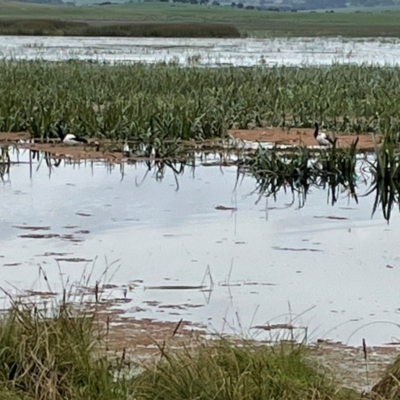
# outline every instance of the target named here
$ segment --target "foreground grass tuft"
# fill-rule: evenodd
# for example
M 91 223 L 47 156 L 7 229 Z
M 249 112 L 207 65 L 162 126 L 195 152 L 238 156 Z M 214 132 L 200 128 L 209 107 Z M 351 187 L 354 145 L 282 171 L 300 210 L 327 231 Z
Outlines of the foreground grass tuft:
M 98 341 L 94 334 L 94 319 L 77 315 L 65 308 L 60 308 L 52 318 L 46 318 L 45 314 L 28 306 L 20 304 L 15 304 L 0 321 L 0 385 L 4 399 L 30 399 L 51 400 L 64 398 L 73 399 L 111 399 L 118 398 L 109 369 L 109 363 L 107 359 L 98 355 L 97 350 Z
M 233 342 L 223 339 L 205 342 L 196 342 L 194 346 L 178 351 L 161 349 L 161 360 L 147 361 L 141 372 L 123 356 L 119 359 L 107 352 L 95 314 L 89 314 L 80 308 L 74 308 L 63 305 L 50 308 L 47 312 L 38 310 L 34 304 L 14 303 L 0 320 L 0 400 L 59 400 L 64 399 L 91 400 L 147 400 L 195 399 L 202 400 L 309 400 L 339 400 L 359 398 L 357 394 L 348 390 L 344 392 L 326 373 L 306 359 L 307 351 L 304 346 L 282 343 L 273 347 L 244 341 Z
M 151 365 L 137 380 L 136 398 L 140 400 L 151 399 L 208 399 L 222 400 L 227 399 L 235 400 L 250 399 L 293 399 L 345 399 L 344 394 L 339 391 L 328 377 L 321 373 L 317 372 L 313 365 L 304 360 L 305 350 L 302 346 L 285 347 L 280 345 L 272 348 L 268 346 L 256 346 L 250 343 L 234 344 L 225 340 L 212 344 L 208 343 L 201 346 L 194 351 L 186 351 L 182 354 L 166 354 L 163 360 L 157 364 Z M 346 391 L 346 396 L 351 395 Z
M 387 400 L 400 400 L 400 357 L 397 357 L 393 364 L 388 367 L 383 377 L 372 389 L 373 399 L 378 400 L 384 399 Z

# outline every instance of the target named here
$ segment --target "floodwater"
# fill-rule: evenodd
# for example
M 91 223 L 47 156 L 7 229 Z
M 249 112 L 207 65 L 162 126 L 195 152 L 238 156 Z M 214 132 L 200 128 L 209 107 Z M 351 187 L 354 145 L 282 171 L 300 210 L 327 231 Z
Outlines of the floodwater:
M 379 211 L 371 218 L 373 196 L 359 198 L 358 205 L 343 193 L 335 207 L 328 204 L 326 191 L 312 189 L 303 208 L 299 208 L 290 195 L 280 191 L 276 200 L 263 198 L 258 202 L 253 178 L 248 176 L 235 188 L 237 168 L 199 166 L 178 176 L 179 188 L 170 169 L 161 181 L 142 164 L 124 165 L 122 174 L 119 166 L 111 168 L 101 163 L 71 164 L 64 162 L 50 171 L 45 165 L 12 164 L 9 175 L 0 184 L 0 213 L 0 286 L 12 292 L 19 290 L 50 291 L 38 269 L 45 272 L 52 291 L 61 292 L 62 282 L 79 280 L 93 268 L 92 285 L 98 279 L 113 285 L 104 295 L 125 299 L 118 307 L 124 310 L 124 317 L 151 318 L 163 321 L 178 321 L 182 318 L 213 331 L 237 332 L 261 338 L 278 335 L 276 331 L 267 332 L 251 328 L 258 325 L 291 323 L 296 327 L 307 327 L 307 339 L 313 341 L 321 338 L 337 340 L 359 346 L 364 337 L 369 345 L 391 342 L 400 336 L 398 286 L 400 279 L 400 259 L 398 248 L 400 229 L 399 217 L 396 211 L 388 225 Z M 358 194 L 366 193 L 367 187 L 360 181 Z M 306 332 L 300 329 L 294 333 L 300 340 Z M 28 152 L 19 156 L 21 161 L 28 161 Z M 101 276 L 110 263 L 106 278 Z
M 142 62 L 146 63 L 173 62 L 182 65 L 212 66 L 297 65 L 328 65 L 335 63 L 394 65 L 398 64 L 400 50 L 398 38 L 370 38 L 358 39 L 334 38 L 317 38 L 219 39 L 135 38 L 82 37 L 54 37 L 0 36 L 0 58 L 15 59 L 39 59 L 55 61 L 78 60 L 88 60 L 113 63 Z

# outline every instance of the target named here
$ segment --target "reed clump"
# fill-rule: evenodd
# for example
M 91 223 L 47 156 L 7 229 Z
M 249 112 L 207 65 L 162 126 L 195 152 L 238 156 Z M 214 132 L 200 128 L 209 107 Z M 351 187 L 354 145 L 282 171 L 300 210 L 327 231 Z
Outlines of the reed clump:
M 46 312 L 31 304 L 24 304 L 20 302 L 14 302 L 10 309 L 0 319 L 0 383 L 2 393 L 10 393 L 10 398 L 50 400 L 70 398 L 75 399 L 123 399 L 122 393 L 118 393 L 120 388 L 113 383 L 113 378 L 109 371 L 111 365 L 109 360 L 98 352 L 99 339 L 94 324 L 94 318 L 67 307 L 61 307 L 51 310 L 53 314 L 49 317 Z
M 95 25 L 82 22 L 67 21 L 52 19 L 9 19 L 5 20 L 0 20 L 0 35 L 66 36 L 100 36 L 155 37 L 200 38 L 235 38 L 240 37 L 240 31 L 234 26 L 229 24 L 219 23 L 163 23 L 159 22 L 149 23 L 137 23 L 109 24 Z
M 373 215 L 380 204 L 384 217 L 388 221 L 390 220 L 392 209 L 396 204 L 400 209 L 400 152 L 395 139 L 389 132 L 380 147 L 375 149 L 375 160 L 368 162 L 372 178 L 371 187 L 367 194 L 375 193 L 375 198 L 372 213 Z
M 313 176 L 313 171 L 310 162 L 311 157 L 309 150 L 305 147 L 296 147 L 293 152 L 282 152 L 276 147 L 270 149 L 266 149 L 259 146 L 255 153 L 244 157 L 238 164 L 238 174 L 243 173 L 250 173 L 256 180 L 256 184 L 259 192 L 275 198 L 277 194 L 282 188 L 286 190 L 289 187 L 292 193 L 302 190 L 306 196 L 310 184 L 310 180 Z
M 346 148 L 337 148 L 337 142 L 335 139 L 333 146 L 328 150 L 320 152 L 314 169 L 317 176 L 315 183 L 317 187 L 325 188 L 328 187 L 328 194 L 331 198 L 331 204 L 334 205 L 338 198 L 340 193 L 343 189 L 348 191 L 349 195 L 354 198 L 357 203 L 358 201 L 356 190 L 358 177 L 356 172 L 357 158 L 357 146 L 359 138 L 358 137 Z
M 314 151 L 306 147 L 296 147 L 291 150 L 283 151 L 277 147 L 266 149 L 260 146 L 255 153 L 243 157 L 238 164 L 238 180 L 241 173 L 250 174 L 256 179 L 257 191 L 262 195 L 275 197 L 280 190 L 289 191 L 294 195 L 299 195 L 301 206 L 305 203 L 310 187 L 314 187 L 324 189 L 328 186 L 328 194 L 331 198 L 332 205 L 336 203 L 340 191 L 345 190 L 357 201 L 356 188 L 357 184 L 356 161 L 358 138 L 347 148 L 338 148 L 335 141 L 331 148 Z

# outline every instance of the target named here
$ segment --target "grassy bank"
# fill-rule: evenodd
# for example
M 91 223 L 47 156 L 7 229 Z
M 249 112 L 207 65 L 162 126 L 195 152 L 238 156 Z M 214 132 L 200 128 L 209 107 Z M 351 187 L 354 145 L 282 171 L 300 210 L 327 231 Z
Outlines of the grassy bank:
M 243 33 L 259 36 L 327 36 L 370 37 L 383 36 L 390 37 L 400 37 L 399 11 L 385 12 L 365 12 L 315 13 L 303 12 L 295 13 L 232 9 L 228 7 L 217 7 L 183 4 L 155 3 L 119 4 L 103 6 L 80 7 L 55 6 L 38 4 L 7 2 L 0 0 L 1 13 L 0 18 L 4 20 L 11 19 L 17 20 L 28 19 L 61 19 L 65 21 L 89 22 L 96 27 L 103 25 L 154 23 L 220 23 L 233 25 Z M 0 34 L 7 33 L 7 30 L 0 30 Z M 81 28 L 77 26 L 76 33 L 80 32 Z M 53 34 L 58 34 L 56 28 Z
M 39 36 L 43 35 L 50 36 L 92 36 L 145 37 L 162 37 L 205 38 L 233 38 L 240 37 L 240 33 L 238 29 L 231 25 L 219 23 L 197 23 L 193 24 L 181 23 L 112 24 L 96 25 L 79 22 L 44 19 L 12 19 L 8 20 L 0 20 L 0 35 L 28 35 Z
M 11 309 L 2 316 L 0 322 L 0 371 L 1 399 L 14 400 L 30 399 L 43 400 L 73 399 L 92 400 L 162 399 L 247 400 L 286 400 L 329 399 L 333 400 L 358 398 L 356 393 L 341 388 L 326 371 L 306 360 L 307 349 L 303 346 L 295 345 L 258 346 L 244 342 L 237 344 L 224 340 L 206 343 L 199 343 L 190 350 L 175 352 L 160 347 L 160 357 L 143 365 L 140 371 L 135 363 L 123 354 L 112 354 L 106 351 L 105 340 L 106 333 L 98 323 L 95 313 L 88 314 L 64 304 L 40 312 L 40 305 L 14 303 Z M 51 313 L 54 318 L 47 318 Z
M 69 130 L 91 137 L 148 142 L 153 140 L 200 139 L 223 137 L 229 128 L 244 128 L 260 126 L 311 127 L 317 120 L 323 127 L 339 132 L 360 133 L 364 132 L 391 133 L 397 138 L 400 128 L 400 112 L 397 106 L 400 100 L 400 68 L 337 65 L 330 67 L 291 68 L 287 67 L 267 68 L 183 68 L 173 65 L 124 65 L 112 66 L 75 62 L 63 63 L 29 62 L 4 62 L 0 62 L 0 90 L 4 97 L 0 105 L 0 131 L 19 131 L 28 129 L 35 137 L 47 138 L 56 121 L 63 120 Z
M 31 303 L 25 297 L 24 302 L 14 301 L 10 309 L 2 312 L 0 319 L 0 400 L 60 400 L 64 399 L 85 400 L 164 400 L 177 399 L 227 400 L 353 400 L 364 398 L 379 400 L 395 400 L 399 398 L 399 358 L 382 373 L 382 379 L 375 383 L 372 394 L 365 396 L 353 390 L 344 388 L 323 365 L 324 359 L 317 360 L 311 355 L 309 347 L 288 341 L 268 345 L 240 339 L 217 339 L 210 341 L 203 339 L 187 339 L 187 345 L 174 350 L 169 346 L 170 338 L 158 339 L 159 353 L 140 362 L 134 348 L 125 347 L 121 342 L 125 339 L 118 334 L 119 351 L 110 349 L 107 344 L 113 333 L 113 324 L 109 325 L 96 311 L 96 307 L 104 311 L 101 301 L 77 307 L 68 302 L 49 301 L 44 308 L 43 304 Z M 124 330 L 124 335 L 129 335 L 129 331 Z

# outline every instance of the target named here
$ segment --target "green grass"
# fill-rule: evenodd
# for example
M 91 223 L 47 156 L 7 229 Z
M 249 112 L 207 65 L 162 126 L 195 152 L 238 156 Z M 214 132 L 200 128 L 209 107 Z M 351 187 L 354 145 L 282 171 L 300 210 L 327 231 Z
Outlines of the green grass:
M 84 317 L 83 313 L 75 312 L 71 309 L 62 306 L 47 311 L 54 311 L 53 318 L 46 318 L 46 312 L 41 311 L 29 304 L 25 305 L 17 302 L 12 307 L 0 320 L 0 384 L 2 395 L 6 399 L 52 400 L 70 398 L 68 399 L 97 400 L 126 399 L 122 385 L 115 385 L 109 370 L 111 366 L 110 361 L 98 352 L 98 342 L 100 338 L 95 332 L 94 317 Z
M 260 36 L 333 36 L 340 35 L 352 37 L 360 37 L 391 36 L 400 37 L 399 10 L 388 13 L 377 12 L 373 13 L 352 13 L 348 12 L 328 13 L 311 13 L 307 12 L 291 13 L 263 12 L 255 10 L 240 10 L 227 7 L 217 7 L 182 4 L 150 3 L 120 4 L 105 6 L 76 7 L 58 6 L 0 1 L 1 19 L 60 19 L 68 21 L 89 21 L 94 24 L 112 24 L 118 22 L 140 23 L 147 22 L 172 22 L 177 23 L 210 22 L 227 23 L 232 24 L 244 33 Z
M 399 135 L 400 127 L 400 67 L 387 67 L 336 65 L 329 67 L 294 68 L 290 67 L 262 68 L 184 68 L 173 65 L 103 65 L 80 62 L 56 63 L 36 61 L 28 62 L 12 62 L 2 61 L 0 65 L 0 92 L 4 95 L 0 104 L 0 131 L 19 131 L 28 129 L 34 136 L 44 139 L 55 135 L 49 133 L 58 120 L 63 120 L 68 130 L 92 137 L 155 143 L 160 140 L 193 139 L 207 139 L 224 137 L 230 128 L 246 129 L 250 127 L 277 126 L 310 127 L 318 120 L 322 127 L 338 132 L 361 133 L 370 132 Z
M 376 383 L 372 389 L 373 392 L 377 394 L 377 400 L 400 400 L 400 357 L 397 357 L 393 363 L 389 365 L 383 375 L 382 379 L 377 383 Z
M 305 360 L 306 348 L 296 345 L 289 346 L 279 345 L 274 347 L 262 346 L 257 346 L 252 343 L 242 342 L 238 346 L 222 339 L 214 344 L 209 343 L 201 346 L 193 351 L 186 351 L 181 354 L 172 354 L 167 351 L 163 361 L 148 368 L 138 379 L 138 389 L 136 393 L 137 400 L 168 400 L 173 399 L 226 400 L 272 400 L 343 399 L 349 400 L 357 398 L 357 394 L 347 390 L 341 390 L 324 372 L 316 373 L 317 368 Z
M 105 350 L 104 335 L 96 321 L 96 314 L 91 314 L 64 304 L 50 306 L 46 311 L 40 311 L 41 306 L 17 301 L 0 319 L 0 400 L 60 400 L 64 399 L 85 400 L 163 400 L 197 399 L 208 400 L 310 400 L 320 399 L 329 400 L 355 399 L 358 395 L 353 391 L 341 389 L 328 373 L 305 359 L 308 351 L 304 346 L 278 344 L 274 347 L 257 345 L 240 340 L 236 343 L 222 339 L 206 343 L 199 343 L 189 350 L 175 352 L 166 348 L 161 350 L 162 357 L 149 362 L 143 366 L 143 372 L 139 373 L 137 366 L 123 355 L 112 354 Z

